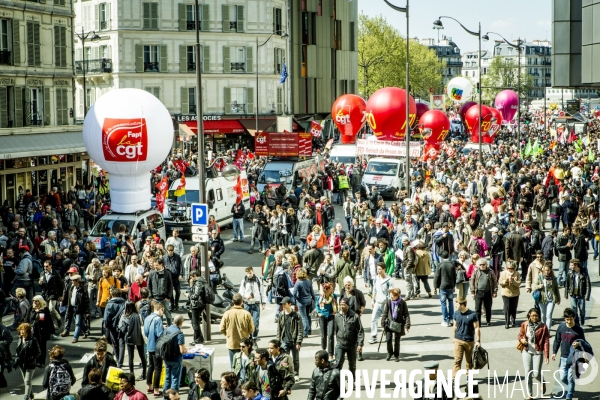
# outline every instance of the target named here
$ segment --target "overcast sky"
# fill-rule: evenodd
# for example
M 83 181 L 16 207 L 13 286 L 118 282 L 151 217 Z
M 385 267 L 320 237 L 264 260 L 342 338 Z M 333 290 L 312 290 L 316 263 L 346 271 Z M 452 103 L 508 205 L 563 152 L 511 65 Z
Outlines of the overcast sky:
M 433 21 L 442 15 L 449 16 L 458 19 L 468 30 L 478 31 L 478 23 L 481 22 L 483 33 L 490 31 L 497 32 L 509 40 L 514 40 L 520 37 L 529 40 L 551 40 L 551 0 L 419 0 L 411 0 L 410 5 L 410 37 L 433 38 L 437 40 L 438 31 L 433 29 Z M 358 2 L 359 11 L 370 16 L 384 15 L 388 22 L 405 34 L 406 30 L 406 15 L 393 10 L 382 0 L 353 0 Z M 451 38 L 460 47 L 461 53 L 478 50 L 478 37 L 469 35 L 455 22 L 449 19 L 443 19 L 444 29 L 439 31 L 440 39 L 445 35 Z M 388 0 L 393 4 L 406 7 L 406 0 Z M 482 42 L 482 49 L 491 49 L 494 35 L 489 42 Z

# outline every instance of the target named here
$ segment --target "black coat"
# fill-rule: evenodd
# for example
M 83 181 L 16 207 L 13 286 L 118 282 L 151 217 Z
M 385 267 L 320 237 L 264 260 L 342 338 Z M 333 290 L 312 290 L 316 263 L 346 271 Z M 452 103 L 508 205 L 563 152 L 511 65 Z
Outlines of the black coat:
M 171 256 L 167 254 L 163 256 L 163 260 L 165 268 L 170 271 L 174 279 L 178 279 L 181 274 L 183 270 L 183 266 L 181 258 L 178 254 L 175 253 Z
M 112 398 L 110 389 L 108 389 L 104 384 L 95 385 L 87 384 L 81 388 L 78 392 L 79 400 L 109 400 Z
M 142 321 L 140 315 L 136 312 L 132 312 L 128 317 L 124 315 L 124 320 L 126 320 L 128 328 L 125 337 L 125 342 L 127 345 L 142 346 L 144 345 L 144 339 L 142 333 Z
M 36 368 L 36 361 L 39 356 L 41 352 L 38 342 L 34 337 L 32 337 L 24 340 L 24 342 L 21 338 L 17 339 L 20 340 L 16 349 L 16 356 L 15 367 L 19 367 L 23 370 L 32 370 Z
M 389 232 L 386 226 L 382 225 L 381 229 L 377 233 L 377 227 L 373 227 L 370 231 L 368 236 L 368 240 L 369 240 L 374 237 L 378 239 L 376 240 L 382 239 L 386 239 L 388 243 L 388 245 L 393 242 L 392 241 Z
M 148 289 L 150 292 L 150 297 L 156 299 L 160 300 L 169 299 L 172 297 L 173 287 L 172 274 L 164 268 L 160 273 L 155 270 L 151 271 L 148 277 Z
M 25 321 L 31 324 L 33 331 L 33 335 L 39 343 L 48 341 L 55 333 L 55 329 L 52 318 L 49 311 L 48 306 L 36 312 L 31 306 L 25 318 Z M 40 318 L 43 314 L 43 320 Z
M 99 363 L 95 355 L 87 362 L 84 368 L 82 379 L 82 386 L 89 385 L 88 375 L 91 370 L 95 368 L 101 369 L 102 373 L 102 377 L 101 381 L 106 382 L 109 367 L 117 367 L 117 363 L 110 352 L 107 352 L 104 359 L 102 364 Z
M 203 300 L 205 297 L 205 290 L 212 290 L 207 284 L 205 278 L 199 277 L 194 281 L 192 286 L 190 289 L 189 299 L 190 301 L 190 308 L 195 309 L 203 309 L 205 305 Z
M 315 368 L 312 374 L 309 390 L 308 399 L 321 400 L 337 400 L 340 395 L 340 371 L 330 363 L 328 366 L 322 369 L 318 368 Z
M 208 397 L 212 400 L 221 400 L 221 397 L 219 393 L 219 389 L 217 383 L 212 381 L 208 381 L 204 388 L 198 396 L 198 387 L 195 382 L 191 384 L 188 393 L 188 400 L 199 400 L 204 397 Z
M 401 300 L 399 304 L 399 309 L 396 318 L 394 318 L 391 309 L 391 299 L 388 299 L 384 305 L 381 322 L 381 326 L 387 331 L 389 331 L 388 327 L 389 323 L 388 321 L 392 320 L 401 324 L 402 328 L 401 336 L 405 336 L 406 332 L 406 329 L 410 329 L 411 325 L 410 317 L 406 301 Z
M 55 366 L 62 365 L 69 374 L 71 378 L 71 386 L 76 382 L 76 379 L 71 366 L 67 360 L 52 360 L 49 365 L 45 367 L 44 375 L 43 380 L 42 387 L 43 389 L 49 389 L 50 379 L 50 374 Z M 60 400 L 69 393 L 64 393 L 56 396 L 52 396 L 48 390 L 46 399 L 51 400 Z
M 223 254 L 225 250 L 225 246 L 223 241 L 220 236 L 217 236 L 217 238 L 212 238 L 210 241 L 210 247 L 212 252 L 212 256 L 218 258 L 220 258 L 222 254 Z
M 76 301 L 74 307 L 74 313 L 75 315 L 79 314 L 83 315 L 84 314 L 89 314 L 90 310 L 90 301 L 88 292 L 86 287 L 81 283 L 77 289 L 73 284 L 70 289 L 67 295 L 67 304 L 69 304 L 73 291 L 73 290 L 77 290 Z
M 52 272 L 49 279 L 46 278 L 45 270 L 41 274 L 42 284 L 40 285 L 42 292 L 42 297 L 47 301 L 53 300 L 57 300 L 63 293 L 64 288 L 62 279 L 56 272 Z
M 352 310 L 348 310 L 347 314 L 337 313 L 334 319 L 334 334 L 335 334 L 337 343 L 343 346 L 363 346 L 364 342 L 364 330 L 359 315 Z
M 367 238 L 367 234 L 363 226 L 359 224 L 358 226 L 352 226 L 351 229 L 350 233 L 353 237 L 357 244 L 357 247 L 360 251 L 360 249 L 364 248 Z

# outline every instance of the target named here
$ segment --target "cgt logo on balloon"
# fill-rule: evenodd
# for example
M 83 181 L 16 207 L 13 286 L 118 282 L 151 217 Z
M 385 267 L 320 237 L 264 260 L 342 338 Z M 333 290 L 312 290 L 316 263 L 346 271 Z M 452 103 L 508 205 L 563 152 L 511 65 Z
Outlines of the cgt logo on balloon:
M 125 119 L 121 119 L 105 118 L 102 130 L 102 138 L 103 152 L 106 160 L 119 162 L 140 161 L 145 161 L 147 157 L 148 138 L 145 118 Z

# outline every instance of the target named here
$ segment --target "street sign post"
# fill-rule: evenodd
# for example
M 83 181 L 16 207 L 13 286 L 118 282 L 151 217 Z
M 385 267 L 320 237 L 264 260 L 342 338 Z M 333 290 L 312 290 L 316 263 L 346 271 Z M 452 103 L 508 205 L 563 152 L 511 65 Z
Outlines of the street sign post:
M 208 241 L 208 234 L 193 234 L 192 237 L 192 241 L 198 243 L 207 243 Z
M 193 203 L 191 206 L 192 221 L 192 225 L 208 226 L 208 204 Z
M 206 226 L 193 225 L 191 229 L 192 234 L 207 235 L 208 235 L 208 227 Z

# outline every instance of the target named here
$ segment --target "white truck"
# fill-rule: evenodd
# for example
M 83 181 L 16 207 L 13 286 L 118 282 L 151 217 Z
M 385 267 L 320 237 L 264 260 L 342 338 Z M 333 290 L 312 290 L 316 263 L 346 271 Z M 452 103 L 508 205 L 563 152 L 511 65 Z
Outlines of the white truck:
M 370 191 L 374 185 L 382 197 L 386 197 L 395 199 L 398 190 L 406 190 L 406 158 L 392 158 L 374 157 L 369 159 L 367 166 L 363 174 L 362 183 L 367 186 Z
M 164 213 L 167 235 L 171 236 L 173 229 L 178 228 L 180 236 L 191 239 L 192 235 L 191 228 L 191 203 L 199 203 L 199 176 L 186 178 L 185 194 L 176 197 L 174 193 L 181 183 L 179 179 L 174 181 L 169 189 Z M 209 208 L 209 216 L 213 216 L 220 227 L 223 227 L 233 222 L 231 209 L 236 200 L 236 193 L 234 187 L 237 182 L 236 180 L 230 181 L 220 176 L 214 168 L 207 169 L 206 186 L 206 197 Z M 250 209 L 249 190 L 247 176 L 245 171 L 242 171 L 240 176 L 242 181 L 243 203 L 247 213 Z
M 329 159 L 335 162 L 340 162 L 347 166 L 349 164 L 355 164 L 357 156 L 357 146 L 354 144 L 338 144 L 333 146 L 329 155 Z

